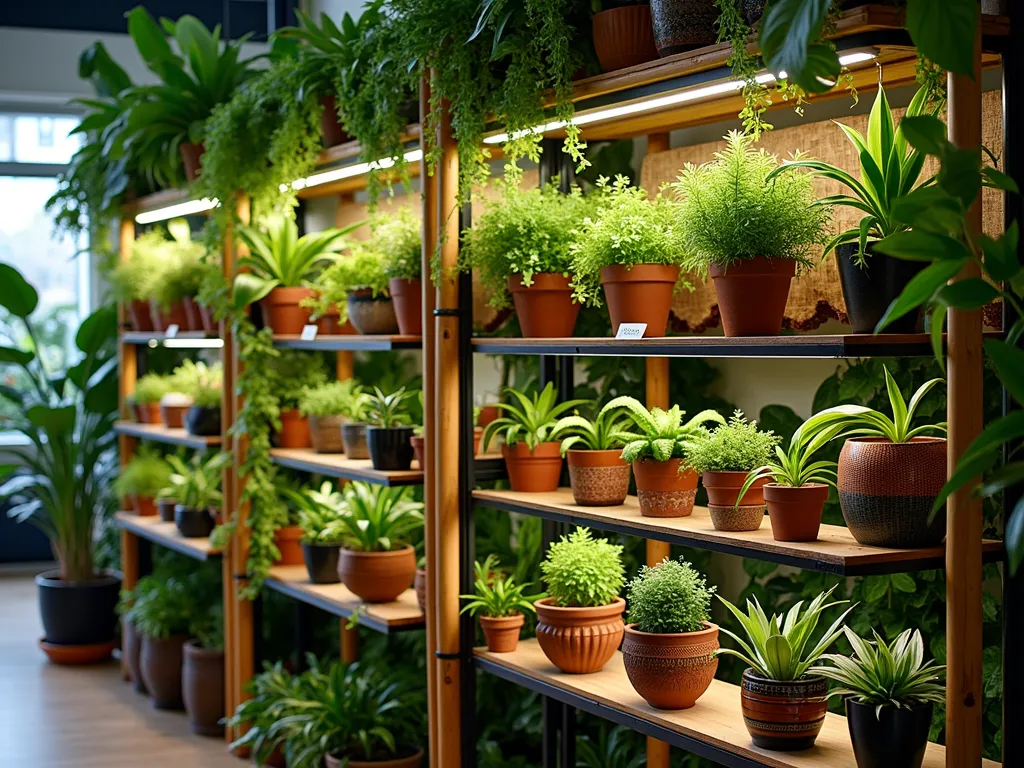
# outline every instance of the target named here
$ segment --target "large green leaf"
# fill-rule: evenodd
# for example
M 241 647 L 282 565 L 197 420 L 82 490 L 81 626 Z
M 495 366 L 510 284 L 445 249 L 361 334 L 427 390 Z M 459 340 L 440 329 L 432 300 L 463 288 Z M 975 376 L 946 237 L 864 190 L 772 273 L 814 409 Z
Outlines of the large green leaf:
M 760 42 L 763 57 L 770 71 L 777 73 L 784 71 L 789 79 L 811 93 L 819 93 L 829 89 L 831 85 L 819 81 L 819 77 L 834 82 L 839 75 L 840 67 L 835 51 L 825 45 L 818 43 L 812 44 L 821 34 L 831 0 L 780 0 L 771 5 L 762 22 Z
M 25 415 L 31 424 L 47 432 L 52 436 L 67 432 L 74 428 L 77 417 L 77 409 L 73 406 L 51 407 L 37 405 L 28 409 Z
M 118 382 L 118 371 L 114 367 L 96 384 L 90 387 L 84 396 L 84 406 L 87 411 L 98 414 L 106 414 L 114 412 L 118 406 L 119 387 Z
M 0 365 L 7 364 L 14 364 L 26 366 L 35 359 L 35 354 L 32 352 L 4 346 L 0 346 Z
M 999 340 L 987 340 L 985 344 L 985 350 L 995 366 L 1001 383 L 1018 404 L 1024 405 L 1024 350 Z
M 911 37 L 919 52 L 926 59 L 937 64 L 944 69 L 961 74 L 974 75 L 974 44 L 979 16 L 978 0 L 907 0 L 906 25 Z
M 279 285 L 278 281 L 264 278 L 248 273 L 243 273 L 235 277 L 232 296 L 235 308 L 241 309 L 264 298 L 269 292 Z
M 880 333 L 888 324 L 928 301 L 934 293 L 960 272 L 966 262 L 966 259 L 947 259 L 931 264 L 912 278 L 899 297 L 892 302 L 876 326 L 875 332 Z
M 1002 236 L 995 238 L 982 234 L 980 240 L 985 259 L 985 269 L 994 280 L 1003 281 L 1013 279 L 1021 270 L 1021 264 L 1018 252 L 1019 232 L 1018 222 L 1014 220 Z
M 1007 520 L 1004 537 L 1004 541 L 1009 557 L 1009 562 L 1011 573 L 1016 573 L 1021 563 L 1024 559 L 1024 498 L 1020 498 L 1017 502 Z
M 954 260 L 963 262 L 970 257 L 970 252 L 962 242 L 948 236 L 915 230 L 909 230 L 895 233 L 878 242 L 874 247 L 878 252 L 905 260 L 916 261 Z
M 998 298 L 1000 294 L 998 290 L 989 283 L 979 278 L 971 277 L 958 280 L 940 289 L 936 296 L 936 301 L 950 308 L 963 309 L 976 309 L 984 306 Z
M 16 268 L 6 263 L 0 263 L 0 305 L 6 309 L 13 315 L 20 318 L 27 318 L 35 309 L 38 303 L 38 293 L 24 278 Z
M 112 305 L 107 305 L 97 310 L 83 320 L 76 334 L 75 341 L 77 348 L 87 355 L 95 354 L 116 338 L 117 328 L 117 321 L 116 308 Z
M 945 125 L 936 117 L 929 115 L 922 115 L 915 117 L 905 116 L 900 123 L 900 128 L 910 145 L 927 154 L 941 156 L 949 145 Z

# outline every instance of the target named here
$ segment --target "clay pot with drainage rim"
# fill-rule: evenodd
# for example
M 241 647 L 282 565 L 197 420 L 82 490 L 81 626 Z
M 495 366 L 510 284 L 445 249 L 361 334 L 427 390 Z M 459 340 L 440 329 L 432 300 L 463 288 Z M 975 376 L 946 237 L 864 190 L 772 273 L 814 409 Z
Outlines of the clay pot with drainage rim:
M 152 699 L 153 706 L 159 709 L 183 710 L 182 680 L 183 647 L 188 638 L 184 635 L 177 635 L 166 639 L 156 638 L 143 634 L 142 639 L 140 666 L 143 679 Z
M 176 302 L 165 308 L 160 305 L 155 299 L 150 299 L 150 306 L 153 321 L 154 331 L 160 333 L 165 333 L 171 325 L 177 325 L 179 329 L 185 329 L 187 325 L 184 308 L 180 302 Z
M 361 423 L 356 423 L 346 422 L 341 425 L 341 434 L 344 447 L 344 451 L 348 459 L 357 460 L 365 460 L 370 458 L 366 435 L 367 424 Z
M 656 48 L 660 56 L 664 57 L 714 44 L 717 40 L 717 30 L 718 10 L 714 0 L 651 0 L 652 24 Z
M 538 616 L 536 635 L 539 645 L 546 656 L 553 664 L 564 672 L 572 674 L 587 674 L 599 671 L 618 649 L 624 634 L 623 612 L 625 608 L 625 601 L 620 597 L 608 605 L 589 607 L 560 607 L 552 604 L 553 598 L 543 598 L 534 603 Z
M 413 457 L 422 471 L 425 465 L 425 457 L 424 453 L 425 445 L 425 439 L 423 435 L 417 435 L 413 434 L 409 439 L 413 452 Z
M 170 393 L 162 398 L 160 402 L 160 419 L 168 429 L 184 429 L 186 413 L 193 403 L 191 397 L 178 393 Z
M 500 448 L 505 461 L 512 491 L 523 492 L 552 492 L 557 490 L 561 474 L 562 460 L 559 442 L 548 442 L 540 443 L 531 451 L 527 444 L 521 442 L 511 446 L 504 444 Z
M 367 603 L 382 603 L 391 602 L 413 585 L 416 569 L 416 557 L 414 548 L 407 545 L 399 549 L 388 551 L 366 552 L 342 548 L 338 568 L 340 578 L 347 588 Z
M 390 471 L 405 471 L 410 469 L 413 456 L 413 450 L 410 440 L 413 436 L 413 428 L 408 426 L 390 427 L 368 426 L 366 430 L 366 439 L 372 465 L 375 470 Z
M 848 727 L 858 768 L 921 768 L 926 750 L 934 707 L 933 703 L 929 702 L 902 707 L 884 706 L 877 711 L 875 706 L 859 703 L 848 697 L 845 702 Z
M 822 484 L 808 484 L 797 487 L 768 483 L 763 487 L 774 540 L 791 542 L 817 541 L 824 505 L 828 497 L 829 486 Z
M 315 292 L 311 289 L 303 287 L 278 287 L 271 290 L 259 303 L 262 313 L 264 325 L 270 327 L 274 334 L 287 335 L 299 335 L 305 325 L 309 324 L 312 311 L 300 305 L 303 300 L 310 299 L 315 296 Z
M 739 495 L 748 473 L 743 471 L 704 471 L 701 479 L 708 496 L 708 509 L 715 529 L 725 531 L 749 531 L 758 530 L 763 522 L 766 509 L 763 488 L 769 478 L 758 478 L 740 500 Z
M 583 506 L 617 506 L 623 504 L 628 494 L 631 472 L 629 464 L 620 458 L 621 450 L 571 450 L 566 451 L 566 457 L 573 496 L 576 504 Z
M 751 336 L 771 336 L 780 335 L 791 283 L 796 271 L 796 262 L 789 259 L 769 260 L 763 256 L 748 260 L 740 260 L 725 267 L 715 264 L 710 265 L 709 274 L 714 284 L 725 337 Z
M 122 658 L 126 661 L 134 690 L 139 693 L 145 694 L 147 690 L 141 675 L 140 661 L 141 647 L 141 635 L 131 620 L 122 616 L 122 631 L 121 648 Z
M 281 565 L 301 565 L 305 563 L 300 542 L 304 532 L 299 525 L 286 525 L 277 529 L 274 534 L 274 542 L 280 553 L 280 557 L 275 563 Z
M 315 453 L 332 454 L 344 453 L 344 445 L 341 431 L 343 420 L 342 416 L 332 415 L 309 415 L 308 420 L 311 442 Z
M 155 329 L 150 302 L 146 300 L 135 299 L 128 303 L 128 315 L 132 330 L 142 332 L 153 332 Z
M 608 72 L 637 65 L 658 59 L 658 52 L 654 41 L 650 5 L 646 3 L 637 3 L 604 10 L 595 13 L 592 18 L 592 36 L 595 49 L 602 71 Z
M 151 496 L 136 494 L 131 494 L 133 509 L 137 515 L 146 517 L 155 516 L 158 514 L 155 498 Z
M 698 475 L 691 469 L 687 468 L 681 471 L 683 459 L 672 459 L 662 462 L 649 458 L 644 458 L 633 462 L 632 466 L 637 488 L 637 492 L 641 515 L 647 517 L 670 518 L 688 516 L 692 514 L 696 494 Z
M 285 449 L 303 449 L 312 447 L 312 441 L 308 419 L 302 416 L 299 410 L 295 408 L 281 410 L 280 415 L 281 429 L 277 435 L 278 447 Z
M 510 653 L 516 650 L 521 629 L 525 622 L 525 616 L 521 613 L 516 613 L 511 616 L 494 617 L 484 616 L 479 617 L 480 625 L 486 639 L 488 650 L 495 653 Z
M 389 278 L 389 289 L 398 326 L 399 332 L 404 335 L 418 336 L 422 334 L 422 281 L 418 279 L 412 280 L 400 278 Z
M 224 671 L 225 655 L 223 650 L 202 647 L 197 640 L 192 640 L 185 644 L 182 672 L 182 692 L 184 704 L 193 733 L 209 736 L 223 736 L 224 728 L 220 723 L 225 713 L 225 675 Z
M 183 538 L 208 538 L 215 527 L 215 516 L 213 511 L 208 508 L 194 508 L 179 504 L 174 509 L 174 521 L 178 531 Z
M 694 706 L 711 684 L 718 666 L 715 652 L 719 647 L 717 625 L 705 621 L 704 628 L 698 631 L 683 633 L 650 633 L 639 631 L 634 624 L 626 625 L 622 649 L 624 666 L 632 686 L 652 707 L 669 710 L 687 709 Z
M 414 589 L 420 611 L 425 613 L 426 599 L 426 590 L 427 586 L 426 582 L 427 576 L 427 572 L 425 568 L 417 568 L 415 573 L 414 582 Z
M 772 751 L 797 751 L 812 748 L 823 725 L 827 708 L 828 681 L 822 676 L 806 676 L 796 681 L 778 681 L 761 677 L 748 667 L 741 677 L 741 707 L 745 725 L 755 746 Z
M 679 279 L 680 269 L 675 265 L 641 264 L 628 267 L 615 265 L 602 267 L 600 273 L 612 326 L 612 335 L 617 334 L 620 323 L 645 323 L 644 337 L 663 337 L 666 333 L 675 287 Z
M 572 300 L 571 278 L 558 273 L 537 273 L 532 276 L 531 285 L 525 285 L 521 275 L 512 275 L 507 278 L 508 289 L 512 297 L 523 337 L 530 338 L 564 338 L 573 336 L 580 306 Z
M 340 554 L 340 544 L 316 544 L 303 541 L 301 545 L 304 560 L 311 583 L 318 584 L 324 584 L 339 583 L 338 567 Z
M 205 145 L 203 142 L 195 143 L 184 142 L 179 145 L 179 151 L 182 159 L 186 177 L 189 183 L 195 182 L 200 174 L 202 165 L 201 159 L 205 151 Z
M 424 754 L 422 750 L 418 750 L 413 754 L 403 757 L 378 761 L 363 761 L 348 759 L 344 764 L 346 768 L 420 768 Z M 325 755 L 325 768 L 340 768 L 343 759 L 330 755 Z
M 371 289 L 362 289 L 348 293 L 347 308 L 350 321 L 360 335 L 392 335 L 398 333 L 398 323 L 392 299 L 386 295 L 380 295 L 374 296 Z
M 178 502 L 174 499 L 157 499 L 156 504 L 159 516 L 162 522 L 172 523 L 175 522 L 175 508 Z

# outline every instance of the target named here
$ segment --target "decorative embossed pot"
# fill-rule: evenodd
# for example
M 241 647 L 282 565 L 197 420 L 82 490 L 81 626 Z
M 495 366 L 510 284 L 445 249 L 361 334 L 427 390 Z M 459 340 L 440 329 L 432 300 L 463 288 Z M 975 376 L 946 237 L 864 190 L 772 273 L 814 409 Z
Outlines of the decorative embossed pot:
M 714 44 L 717 38 L 716 23 L 719 14 L 714 0 L 651 0 L 651 14 L 655 42 L 659 55 L 663 57 L 697 48 Z
M 586 674 L 599 671 L 615 653 L 624 635 L 624 624 L 622 618 L 626 601 L 620 598 L 607 605 L 591 607 L 560 607 L 552 604 L 553 598 L 544 598 L 534 602 L 538 615 L 537 638 L 541 648 L 549 660 L 564 672 L 572 674 Z
M 661 462 L 648 458 L 633 461 L 633 470 L 636 481 L 641 516 L 663 518 L 688 516 L 692 513 L 696 492 L 698 476 L 691 468 L 680 471 L 682 460 L 677 459 Z
M 517 613 L 511 616 L 496 617 L 480 616 L 480 624 L 486 639 L 488 650 L 497 653 L 509 653 L 515 651 L 518 644 L 520 630 L 526 621 L 523 613 Z
M 702 475 L 702 482 L 708 496 L 708 507 L 714 528 L 723 531 L 749 531 L 758 530 L 763 522 L 766 509 L 763 486 L 768 482 L 768 478 L 759 478 L 739 500 L 739 495 L 748 473 L 743 471 L 705 471 Z
M 622 650 L 625 669 L 633 687 L 651 706 L 661 709 L 677 710 L 691 708 L 708 688 L 714 677 L 719 662 L 713 653 L 719 648 L 717 625 L 705 621 L 705 628 L 696 632 L 682 633 L 647 633 L 635 629 L 635 624 L 626 625 Z
M 742 674 L 741 691 L 741 706 L 745 724 L 755 746 L 765 749 L 779 751 L 796 751 L 812 748 L 824 722 L 827 704 L 828 681 L 822 676 L 807 676 L 795 681 L 777 681 L 759 676 L 750 667 Z
M 569 450 L 566 454 L 572 490 L 575 502 L 582 506 L 617 506 L 623 503 L 628 493 L 630 478 L 630 465 L 620 458 L 621 450 Z

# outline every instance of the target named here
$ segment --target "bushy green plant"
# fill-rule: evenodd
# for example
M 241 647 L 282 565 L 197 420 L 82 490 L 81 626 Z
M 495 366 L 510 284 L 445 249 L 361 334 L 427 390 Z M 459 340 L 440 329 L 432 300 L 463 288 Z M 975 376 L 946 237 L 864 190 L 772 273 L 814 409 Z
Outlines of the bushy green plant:
M 337 308 L 342 323 L 348 319 L 347 299 L 350 292 L 368 289 L 373 297 L 389 296 L 388 285 L 388 277 L 385 273 L 383 255 L 374 245 L 358 242 L 351 244 L 348 254 L 339 258 L 327 268 L 317 281 L 319 294 L 317 298 L 307 303 L 317 315 L 323 315 L 332 304 Z
M 389 551 L 403 548 L 406 536 L 423 527 L 423 503 L 411 500 L 411 489 L 407 487 L 388 487 L 359 482 L 351 482 L 342 490 L 350 513 L 340 519 L 346 527 L 345 544 L 347 548 L 366 552 Z
M 620 408 L 607 405 L 601 409 L 593 421 L 581 415 L 573 415 L 562 417 L 556 424 L 552 431 L 554 435 L 568 435 L 562 439 L 560 449 L 563 457 L 569 449 L 582 450 L 610 450 L 623 447 L 629 439 L 628 430 L 632 425 L 632 421 Z
M 357 400 L 365 395 L 363 386 L 355 378 L 341 381 L 335 381 L 316 387 L 304 389 L 298 398 L 298 407 L 303 416 L 338 416 L 347 415 L 353 411 Z
M 264 764 L 277 747 L 285 742 L 285 734 L 273 728 L 284 716 L 284 703 L 291 693 L 295 684 L 295 679 L 280 660 L 274 664 L 264 661 L 262 672 L 254 676 L 246 683 L 245 688 L 250 697 L 240 703 L 226 723 L 227 727 L 242 731 L 242 735 L 227 747 L 231 751 L 246 748 L 250 749 L 253 762 L 258 765 Z
M 192 240 L 189 225 L 184 219 L 175 219 L 168 222 L 167 230 L 170 237 L 165 238 L 159 250 L 159 263 L 150 288 L 151 296 L 164 310 L 185 297 L 194 296 L 198 293 L 202 276 L 200 265 L 205 254 L 205 249 L 201 243 Z
M 298 407 L 299 401 L 305 391 L 323 386 L 329 380 L 326 366 L 320 356 L 293 350 L 284 350 L 273 360 L 270 372 L 264 371 L 264 375 L 270 373 L 272 385 L 282 410 Z
M 516 400 L 517 404 L 500 402 L 494 405 L 506 414 L 491 422 L 485 427 L 481 439 L 481 445 L 485 452 L 494 435 L 501 431 L 507 445 L 511 446 L 524 441 L 532 452 L 540 443 L 557 440 L 558 434 L 556 427 L 560 416 L 570 410 L 590 401 L 575 399 L 556 404 L 557 396 L 553 385 L 549 382 L 541 392 L 535 392 L 529 396 L 513 388 L 507 388 L 503 390 L 506 395 Z
M 154 497 L 168 484 L 172 471 L 168 461 L 153 453 L 141 452 L 127 463 L 114 483 L 114 490 L 121 499 L 131 495 Z
M 340 519 L 349 513 L 343 493 L 335 489 L 331 482 L 325 480 L 319 488 L 304 488 L 298 491 L 288 488 L 281 490 L 284 497 L 298 513 L 298 523 L 303 531 L 302 541 L 309 544 L 326 545 L 341 544 L 345 537 L 347 528 Z
M 691 442 L 687 456 L 687 464 L 698 474 L 705 472 L 747 471 L 766 464 L 770 461 L 775 448 L 781 440 L 770 430 L 761 432 L 756 421 L 748 421 L 738 408 L 728 422 L 705 434 L 697 435 Z
M 162 397 L 172 389 L 168 377 L 153 373 L 143 375 L 137 381 L 134 390 L 131 395 L 131 401 L 140 404 L 150 404 L 159 403 Z
M 530 584 L 516 584 L 514 576 L 507 576 L 498 570 L 498 558 L 491 553 L 482 564 L 479 560 L 474 563 L 475 578 L 474 585 L 475 593 L 470 595 L 460 595 L 461 599 L 468 601 L 461 612 L 495 618 L 510 616 L 524 612 L 536 612 L 533 602 L 546 596 L 542 593 L 531 595 L 524 594 Z
M 567 536 L 563 536 L 549 547 L 547 556 L 540 566 L 550 596 L 554 605 L 564 607 L 589 607 L 611 604 L 617 597 L 625 582 L 624 569 L 621 560 L 622 546 L 612 544 L 607 540 L 593 537 L 588 528 L 578 528 Z
M 203 610 L 196 611 L 190 623 L 189 630 L 189 635 L 195 639 L 202 648 L 213 650 L 223 650 L 224 644 L 224 625 L 223 606 L 222 602 L 215 602 Z
M 666 559 L 654 567 L 643 565 L 638 576 L 627 584 L 628 621 L 640 631 L 650 633 L 684 633 L 700 631 L 710 619 L 710 606 L 715 587 L 708 587 L 705 580 L 685 559 L 672 560 Z
M 407 208 L 401 207 L 390 213 L 379 213 L 370 218 L 371 239 L 375 249 L 381 253 L 383 271 L 387 278 L 414 280 L 420 279 L 422 271 L 422 222 Z
M 176 500 L 180 505 L 193 509 L 219 509 L 223 503 L 221 488 L 223 470 L 231 459 L 231 453 L 219 452 L 206 457 L 196 453 L 188 463 L 177 456 L 169 456 L 166 461 L 172 470 L 164 486 L 158 491 L 161 497 Z
M 725 420 L 718 412 L 710 409 L 700 412 L 684 424 L 682 420 L 685 413 L 676 405 L 666 411 L 656 407 L 649 410 L 637 400 L 629 396 L 620 396 L 607 403 L 605 408 L 611 409 L 622 408 L 633 421 L 638 431 L 625 432 L 618 436 L 625 444 L 621 456 L 624 461 L 631 462 L 647 458 L 657 461 L 668 461 L 672 459 L 686 459 L 695 440 L 708 434 L 705 425 L 709 423 L 724 424 Z
M 162 269 L 161 256 L 167 239 L 160 229 L 154 229 L 140 235 L 134 241 L 128 258 L 119 262 L 110 272 L 108 278 L 110 282 L 112 298 L 123 302 L 134 300 L 148 301 L 152 296 L 154 285 Z
M 223 366 L 219 361 L 211 365 L 201 361 L 186 360 L 173 370 L 168 380 L 170 391 L 188 395 L 198 402 L 201 398 L 207 406 L 220 404 L 220 399 L 223 377 Z M 213 396 L 207 393 L 212 391 L 215 395 L 215 402 Z
M 831 209 L 828 205 L 814 205 L 812 180 L 806 175 L 791 173 L 769 179 L 769 175 L 778 165 L 778 159 L 762 148 L 753 148 L 753 137 L 732 130 L 726 137 L 726 148 L 714 154 L 714 160 L 699 166 L 687 163 L 671 187 L 678 197 L 676 231 L 686 255 L 684 265 L 704 276 L 712 264 L 725 267 L 734 263 L 759 257 L 793 260 L 810 267 L 813 248 L 826 242 Z M 798 153 L 793 160 L 805 158 Z
M 188 634 L 194 614 L 194 605 L 186 584 L 176 579 L 155 579 L 149 584 L 147 589 L 137 594 L 131 617 L 138 631 L 154 639 L 167 639 L 173 636 Z
M 410 425 L 411 417 L 406 402 L 417 395 L 417 392 L 411 392 L 402 387 L 390 394 L 384 394 L 378 387 L 374 387 L 373 393 L 369 395 L 366 406 L 366 417 L 368 425 L 384 428 L 391 428 Z

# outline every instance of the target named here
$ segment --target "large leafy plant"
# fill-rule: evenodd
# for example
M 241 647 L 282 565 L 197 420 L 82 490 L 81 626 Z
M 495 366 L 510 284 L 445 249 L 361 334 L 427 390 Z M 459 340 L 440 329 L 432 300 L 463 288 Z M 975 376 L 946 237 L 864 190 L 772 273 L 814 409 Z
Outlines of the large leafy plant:
M 318 545 L 331 545 L 340 544 L 344 540 L 347 529 L 341 519 L 348 514 L 348 507 L 342 492 L 335 489 L 331 482 L 325 480 L 319 488 L 304 488 L 298 491 L 288 488 L 282 490 L 284 497 L 298 513 L 298 520 L 303 532 L 302 542 Z
M 704 472 L 747 471 L 770 462 L 775 447 L 779 444 L 780 439 L 772 430 L 763 431 L 758 428 L 756 421 L 748 421 L 738 408 L 726 423 L 707 433 L 700 434 L 691 441 L 687 456 L 687 463 L 698 475 Z
M 637 400 L 629 396 L 620 396 L 606 403 L 605 409 L 621 408 L 632 420 L 638 431 L 627 431 L 618 436 L 626 442 L 622 452 L 622 459 L 628 462 L 649 458 L 658 461 L 668 461 L 672 459 L 686 459 L 691 446 L 697 438 L 708 433 L 704 423 L 724 424 L 725 420 L 716 410 L 703 410 L 684 424 L 682 420 L 685 413 L 676 405 L 666 411 L 657 407 L 648 410 Z
M 349 514 L 340 519 L 346 527 L 345 546 L 351 549 L 367 552 L 392 551 L 404 547 L 405 538 L 423 526 L 423 503 L 410 500 L 411 489 L 406 487 L 388 487 L 353 481 L 344 487 L 343 493 Z
M 530 584 L 517 584 L 514 576 L 505 574 L 498 570 L 498 559 L 492 552 L 482 563 L 478 560 L 474 564 L 474 594 L 460 596 L 466 603 L 461 612 L 495 618 L 511 616 L 517 613 L 536 612 L 533 602 L 546 596 L 542 593 L 530 595 L 525 594 Z
M 566 435 L 562 440 L 560 448 L 563 457 L 569 449 L 581 450 L 611 450 L 623 447 L 629 439 L 628 431 L 632 423 L 630 417 L 622 412 L 620 407 L 609 404 L 601 409 L 593 420 L 577 414 L 563 417 L 554 425 L 553 433 L 557 435 Z
M 131 613 L 131 618 L 139 632 L 156 639 L 167 639 L 173 636 L 187 634 L 192 624 L 195 609 L 194 600 L 184 582 L 171 578 L 169 579 L 154 579 L 145 590 L 137 594 Z
M 570 534 L 551 544 L 546 557 L 540 567 L 554 605 L 562 607 L 582 607 L 606 605 L 614 601 L 625 583 L 624 570 L 621 558 L 623 547 L 612 543 L 602 538 L 594 538 L 588 528 L 578 528 Z
M 681 557 L 678 561 L 666 559 L 652 568 L 644 564 L 638 576 L 627 584 L 628 621 L 640 631 L 650 633 L 683 633 L 700 631 L 710 619 L 710 606 L 715 587 L 708 587 L 704 578 L 691 565 Z
M 899 388 L 887 366 L 883 366 L 886 388 L 893 415 L 891 418 L 876 410 L 868 408 L 851 415 L 846 423 L 847 427 L 857 427 L 846 434 L 850 435 L 882 437 L 893 443 L 906 443 L 919 436 L 928 432 L 945 431 L 946 426 L 945 422 L 912 427 L 915 414 L 921 402 L 931 389 L 943 382 L 939 377 L 928 380 L 917 389 L 907 405 Z
M 557 394 L 553 385 L 550 381 L 541 392 L 534 392 L 531 397 L 511 387 L 503 390 L 504 394 L 517 402 L 501 402 L 494 405 L 506 414 L 487 424 L 480 439 L 482 448 L 486 450 L 495 434 L 501 432 L 507 445 L 511 446 L 523 441 L 532 452 L 540 443 L 554 441 L 558 436 L 557 426 L 559 417 L 564 413 L 588 402 L 584 400 L 573 400 L 557 403 Z
M 194 509 L 219 509 L 223 503 L 221 487 L 224 467 L 231 461 L 231 453 L 219 452 L 206 457 L 196 454 L 188 464 L 178 456 L 168 456 L 167 461 L 172 471 L 168 478 L 167 487 L 159 492 L 162 497 L 174 499 L 183 506 Z
M 295 685 L 295 678 L 284 666 L 284 662 L 279 661 L 272 665 L 265 661 L 263 671 L 250 679 L 246 684 L 245 689 L 249 697 L 240 704 L 226 723 L 227 727 L 245 730 L 240 737 L 227 746 L 232 751 L 245 748 L 250 749 L 253 761 L 257 764 L 264 764 L 277 747 L 285 742 L 285 734 L 274 728 L 284 713 L 284 703 L 292 693 Z

